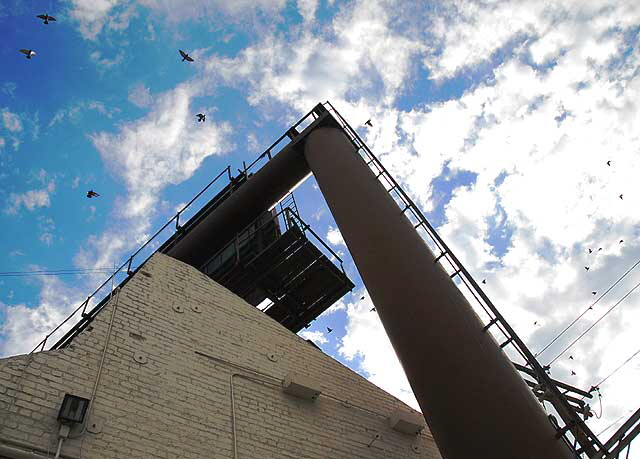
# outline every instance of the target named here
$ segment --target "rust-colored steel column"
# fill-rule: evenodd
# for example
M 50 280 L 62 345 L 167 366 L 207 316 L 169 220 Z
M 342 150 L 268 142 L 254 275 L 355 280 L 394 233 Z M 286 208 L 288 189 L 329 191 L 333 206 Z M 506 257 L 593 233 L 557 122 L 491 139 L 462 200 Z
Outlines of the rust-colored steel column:
M 333 128 L 320 128 L 310 134 L 305 147 L 305 156 L 351 253 L 443 457 L 449 459 L 493 458 L 569 459 L 574 457 L 562 440 L 555 438 L 555 430 L 540 405 L 506 356 L 489 333 L 483 332 L 483 324 L 429 249 L 341 130 Z

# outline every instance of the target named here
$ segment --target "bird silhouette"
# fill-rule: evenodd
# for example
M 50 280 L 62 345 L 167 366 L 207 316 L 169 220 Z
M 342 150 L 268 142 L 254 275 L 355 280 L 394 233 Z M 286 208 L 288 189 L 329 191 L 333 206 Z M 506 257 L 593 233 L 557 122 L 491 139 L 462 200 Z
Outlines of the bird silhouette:
M 620 194 L 619 197 L 622 201 L 623 199 L 623 194 Z
M 32 56 L 36 55 L 36 52 L 34 50 L 30 49 L 20 49 L 19 52 L 24 53 L 27 59 L 31 59 L 32 57 Z
M 370 312 L 375 312 L 376 310 L 376 308 L 374 307 L 370 309 Z
M 592 295 L 596 295 L 597 293 L 597 291 L 592 291 L 592 293 L 591 291 Z
M 589 248 L 588 251 L 589 255 L 590 254 L 593 252 L 591 248 Z
M 624 241 L 622 238 L 619 242 L 619 244 L 623 243 Z
M 44 24 L 49 24 L 49 21 L 56 21 L 55 17 L 49 16 L 49 15 L 45 13 L 45 14 L 38 15 L 37 18 L 42 19 Z
M 373 127 L 371 119 L 368 119 L 364 124 L 369 127 Z
M 483 279 L 482 282 L 482 284 L 486 284 L 486 279 Z
M 602 247 L 600 247 L 599 249 L 598 247 L 598 252 L 602 250 Z
M 186 61 L 190 62 L 194 62 L 194 59 L 190 57 L 187 53 L 181 50 L 179 50 L 179 52 L 183 59 L 182 58 L 182 62 Z
M 534 321 L 534 326 L 542 326 L 540 325 L 539 325 L 538 321 Z
M 201 113 L 200 113 L 196 115 L 198 119 L 197 121 L 200 122 L 204 122 L 206 119 L 206 115 Z
M 365 298 L 365 296 L 363 296 L 359 299 L 362 300 L 366 299 Z
M 100 196 L 101 195 L 97 193 L 92 190 L 89 190 L 86 195 L 87 198 L 91 198 Z
M 329 327 L 325 327 L 327 328 L 327 332 L 330 333 L 334 330 L 333 329 Z
M 586 271 L 589 271 L 590 268 L 587 266 L 584 267 Z
M 574 360 L 574 358 L 571 354 L 569 357 L 570 360 Z
M 572 370 L 571 373 L 572 376 L 575 376 L 576 375 L 575 371 Z
M 609 160 L 605 163 L 609 166 L 611 166 L 611 161 Z

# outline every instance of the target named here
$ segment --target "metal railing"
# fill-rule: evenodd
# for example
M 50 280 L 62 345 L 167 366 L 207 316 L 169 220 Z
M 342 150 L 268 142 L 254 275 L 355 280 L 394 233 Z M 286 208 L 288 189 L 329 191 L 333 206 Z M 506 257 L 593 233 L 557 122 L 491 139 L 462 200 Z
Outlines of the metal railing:
M 173 224 L 175 224 L 173 235 L 181 231 L 180 217 L 189 209 L 191 205 L 216 183 L 220 179 L 226 175 L 229 179 L 227 184 L 232 184 L 234 178 L 231 172 L 231 167 L 227 166 L 154 234 L 150 237 L 118 267 L 114 269 L 113 273 L 59 324 L 44 337 L 30 352 L 44 351 L 49 339 L 75 318 L 81 317 L 50 349 L 55 349 L 68 343 L 82 327 L 86 325 L 106 303 L 108 299 L 108 294 L 93 308 L 87 313 L 87 308 L 104 287 L 115 280 L 117 275 L 124 272 L 127 276 L 118 286 L 123 286 L 129 279 L 134 271 L 133 267 L 134 261 L 144 250 L 157 241 L 160 235 Z M 243 160 L 243 168 L 237 170 L 246 179 L 251 175 L 251 171 L 260 167 L 270 160 L 285 147 L 294 140 L 297 135 L 319 117 L 314 107 L 294 124 L 281 136 L 267 148 L 264 152 L 248 165 Z M 152 255 L 148 255 L 137 267 L 143 265 Z M 232 193 L 234 189 L 230 188 L 227 192 Z
M 330 103 L 326 101 L 325 106 L 334 116 L 354 146 L 399 207 L 400 211 L 407 217 L 417 231 L 422 230 L 426 236 L 425 241 L 437 256 L 435 262 L 448 263 L 447 271 L 452 279 L 459 279 L 458 285 L 463 284 L 470 296 L 474 299 L 487 316 L 483 331 L 488 332 L 494 327 L 505 340 L 499 345 L 503 349 L 508 346 L 512 347 L 525 365 L 531 369 L 539 383 L 547 388 L 552 398 L 554 407 L 564 419 L 565 425 L 558 430 L 558 435 L 571 442 L 566 433 L 571 433 L 581 447 L 574 450 L 578 456 L 584 452 L 590 456 L 603 449 L 602 443 L 575 411 L 544 369 L 477 283 L 407 194 L 402 189 L 357 133 Z

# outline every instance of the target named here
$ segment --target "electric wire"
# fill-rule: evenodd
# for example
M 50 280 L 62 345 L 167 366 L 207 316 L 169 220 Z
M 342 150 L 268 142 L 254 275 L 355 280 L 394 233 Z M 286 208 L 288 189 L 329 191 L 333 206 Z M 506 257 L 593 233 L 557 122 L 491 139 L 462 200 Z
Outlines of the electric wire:
M 568 325 L 545 346 L 541 350 L 536 353 L 536 357 L 540 355 L 544 352 L 551 346 L 574 325 L 589 311 L 620 282 L 634 269 L 640 264 L 640 259 L 623 274 L 603 293 L 586 309 L 580 314 Z
M 602 320 L 620 304 L 634 291 L 640 286 L 640 281 L 630 290 L 617 302 L 610 308 L 598 319 L 582 333 L 567 346 L 553 359 L 546 365 L 549 366 L 555 362 L 559 358 L 568 350 L 572 347 L 583 337 L 589 332 Z
M 639 349 L 634 353 L 621 364 L 610 373 L 598 383 L 592 387 L 598 388 L 603 384 L 611 377 L 627 364 L 637 355 L 640 353 L 640 349 Z
M 98 273 L 112 272 L 112 269 L 102 268 L 95 268 L 91 269 L 71 269 L 49 270 L 12 271 L 0 272 L 0 277 L 24 277 L 39 276 L 62 275 L 85 275 Z

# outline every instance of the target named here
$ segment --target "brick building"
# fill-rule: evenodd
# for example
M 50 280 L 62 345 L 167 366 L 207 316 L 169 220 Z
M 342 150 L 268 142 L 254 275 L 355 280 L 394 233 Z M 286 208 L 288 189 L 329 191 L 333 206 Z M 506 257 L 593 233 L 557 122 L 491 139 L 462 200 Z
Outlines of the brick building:
M 267 458 L 436 458 L 441 457 L 427 428 L 415 435 L 391 429 L 389 418 L 398 411 L 408 413 L 413 410 L 301 338 L 191 266 L 157 252 L 110 300 L 92 322 L 64 349 L 0 359 L 0 458 L 54 458 L 58 442 L 60 425 L 56 419 L 65 393 L 94 400 L 84 423 L 75 425 L 62 445 L 60 458 L 120 457 Z M 315 401 L 302 398 L 283 391 L 282 380 L 293 374 L 294 381 L 302 381 L 321 392 Z

